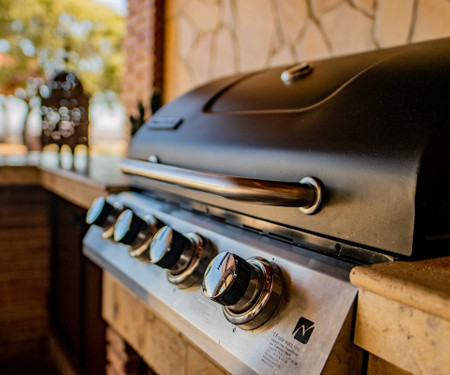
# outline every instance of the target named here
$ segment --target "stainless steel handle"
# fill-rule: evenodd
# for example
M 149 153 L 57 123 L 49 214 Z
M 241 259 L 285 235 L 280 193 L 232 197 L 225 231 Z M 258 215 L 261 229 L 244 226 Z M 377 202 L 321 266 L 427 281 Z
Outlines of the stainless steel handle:
M 305 214 L 316 213 L 320 206 L 322 198 L 322 191 L 320 182 L 312 177 L 303 177 L 299 183 L 289 183 L 254 179 L 190 170 L 156 163 L 126 159 L 119 166 L 124 173 L 148 178 L 174 185 L 208 193 L 239 201 L 251 202 L 266 205 L 298 207 Z

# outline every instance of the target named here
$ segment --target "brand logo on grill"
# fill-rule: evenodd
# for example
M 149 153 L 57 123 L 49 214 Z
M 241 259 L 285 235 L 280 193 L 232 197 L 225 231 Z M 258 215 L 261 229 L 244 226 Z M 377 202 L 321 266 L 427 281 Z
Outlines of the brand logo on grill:
M 295 339 L 303 344 L 306 344 L 309 340 L 314 329 L 314 322 L 311 321 L 303 317 L 301 317 L 298 321 L 294 330 L 292 333 L 293 334 Z

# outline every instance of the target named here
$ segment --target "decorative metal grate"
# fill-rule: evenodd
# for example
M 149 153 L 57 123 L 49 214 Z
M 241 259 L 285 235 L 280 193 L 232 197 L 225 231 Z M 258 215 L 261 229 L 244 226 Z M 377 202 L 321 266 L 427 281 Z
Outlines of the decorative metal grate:
M 61 72 L 54 77 L 48 84 L 50 91 L 47 97 L 42 98 L 41 115 L 42 113 L 42 124 L 41 143 L 42 147 L 51 144 L 55 144 L 59 146 L 68 145 L 73 152 L 77 145 L 88 145 L 89 107 L 89 97 L 84 91 L 81 83 L 73 72 Z

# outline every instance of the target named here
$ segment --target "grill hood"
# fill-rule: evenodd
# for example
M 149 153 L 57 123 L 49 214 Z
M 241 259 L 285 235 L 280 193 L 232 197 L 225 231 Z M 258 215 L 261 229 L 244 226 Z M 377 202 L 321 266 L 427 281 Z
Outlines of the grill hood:
M 312 73 L 286 84 L 279 77 L 288 66 L 220 79 L 191 91 L 161 108 L 139 131 L 130 144 L 128 160 L 145 162 L 151 167 L 155 155 L 160 164 L 198 171 L 217 173 L 254 179 L 296 183 L 304 176 L 314 176 L 322 182 L 324 195 L 321 209 L 313 215 L 305 215 L 294 207 L 279 207 L 239 202 L 135 176 L 131 179 L 135 186 L 165 191 L 213 206 L 339 241 L 397 255 L 422 257 L 432 255 L 437 248 L 448 246 L 450 217 L 450 38 L 361 54 L 311 62 L 314 68 Z

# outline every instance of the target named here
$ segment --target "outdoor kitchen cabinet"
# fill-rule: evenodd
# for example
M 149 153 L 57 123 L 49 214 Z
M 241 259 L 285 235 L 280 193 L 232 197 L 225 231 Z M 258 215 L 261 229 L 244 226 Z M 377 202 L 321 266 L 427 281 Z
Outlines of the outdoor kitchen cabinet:
M 101 318 L 102 284 L 102 270 L 81 254 L 81 242 L 87 228 L 85 222 L 86 211 L 94 197 L 103 194 L 108 194 L 109 190 L 126 188 L 126 183 L 121 183 L 115 187 L 112 177 L 111 187 L 88 178 L 85 173 L 78 173 L 57 168 L 49 169 L 30 162 L 31 156 L 22 158 L 12 157 L 0 157 L 0 265 L 0 358 L 1 372 L 6 374 L 26 373 L 31 369 L 36 374 L 52 374 L 50 362 L 55 363 L 60 373 L 72 373 L 94 375 L 105 373 L 106 362 L 105 347 L 105 321 Z
M 70 203 L 56 196 L 52 196 L 49 210 L 51 226 L 51 272 L 50 295 L 50 319 L 53 332 L 75 368 L 80 368 L 85 375 L 95 375 L 104 373 L 106 364 L 105 349 L 105 324 L 101 317 L 101 285 L 102 270 L 81 254 L 81 242 L 87 228 L 84 221 L 86 210 Z

